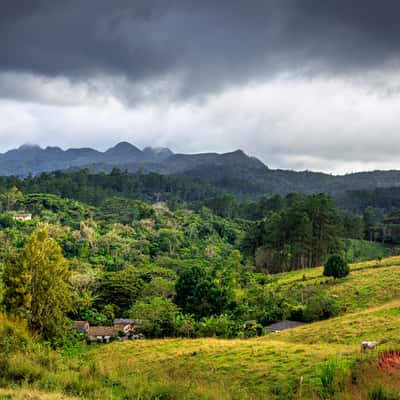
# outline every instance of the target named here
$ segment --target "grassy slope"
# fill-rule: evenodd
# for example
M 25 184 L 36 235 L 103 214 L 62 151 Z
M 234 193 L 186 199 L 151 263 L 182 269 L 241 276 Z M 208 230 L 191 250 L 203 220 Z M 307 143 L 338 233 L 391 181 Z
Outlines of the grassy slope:
M 201 392 L 207 392 L 207 388 L 211 388 L 211 394 L 206 395 L 215 398 L 243 398 L 247 396 L 252 398 L 281 397 L 288 396 L 299 386 L 300 378 L 304 376 L 303 391 L 308 392 L 320 386 L 319 378 L 321 365 L 330 358 L 341 358 L 348 364 L 359 355 L 360 341 L 365 340 L 378 340 L 388 346 L 396 346 L 400 344 L 400 337 L 396 336 L 396 331 L 400 331 L 400 300 L 395 299 L 400 296 L 400 256 L 378 261 L 360 263 L 351 265 L 352 273 L 348 278 L 337 281 L 323 278 L 321 268 L 298 271 L 277 276 L 272 284 L 288 291 L 294 287 L 318 285 L 337 298 L 342 305 L 346 306 L 349 313 L 340 317 L 262 338 L 251 340 L 226 340 L 208 339 L 190 340 L 178 339 L 117 344 L 102 348 L 97 357 L 105 367 L 106 375 L 119 376 L 122 381 L 129 381 L 132 370 L 145 379 L 157 380 L 161 382 L 174 382 L 179 386 L 195 387 Z M 126 356 L 121 360 L 122 353 Z
M 5 389 L 0 389 L 0 400 L 28 400 L 26 399 L 33 400 L 77 400 L 76 398 L 68 397 L 61 394 L 56 394 L 46 393 L 38 391 L 29 390 Z
M 119 343 L 103 346 L 94 346 L 86 353 L 79 357 L 63 356 L 61 361 L 54 362 L 54 371 L 42 371 L 35 383 L 36 388 L 71 393 L 85 398 L 136 399 L 275 399 L 301 398 L 298 393 L 302 376 L 302 399 L 318 398 L 317 394 L 321 387 L 321 370 L 328 359 L 338 359 L 343 369 L 360 361 L 360 341 L 365 340 L 378 340 L 382 343 L 381 348 L 399 348 L 400 341 L 400 256 L 380 261 L 352 265 L 352 272 L 349 277 L 338 281 L 323 279 L 320 268 L 284 274 L 275 277 L 273 283 L 285 290 L 307 286 L 317 285 L 336 297 L 349 310 L 345 315 L 292 330 L 251 340 L 183 339 L 149 340 Z M 361 398 L 365 393 L 362 388 L 348 384 L 346 394 L 336 398 Z M 383 378 L 376 370 L 371 370 L 366 387 L 374 380 Z
M 395 298 L 400 297 L 400 257 L 396 256 L 379 261 L 370 261 L 351 265 L 351 273 L 348 277 L 339 280 L 323 277 L 321 268 L 306 269 L 277 275 L 274 279 L 271 285 L 278 287 L 283 291 L 291 291 L 305 289 L 309 287 L 315 286 L 326 291 L 326 293 L 334 297 L 341 306 L 345 308 L 346 312 L 351 312 L 383 304 Z
M 128 385 L 133 376 L 141 376 L 144 381 L 157 381 L 161 386 L 171 381 L 181 388 L 196 388 L 199 393 L 207 393 L 207 398 L 219 399 L 242 398 L 262 399 L 267 398 L 288 398 L 298 387 L 303 376 L 303 393 L 317 392 L 321 385 L 319 377 L 322 364 L 330 359 L 337 358 L 346 366 L 359 357 L 361 340 L 379 340 L 384 348 L 399 347 L 400 340 L 400 301 L 396 300 L 388 304 L 288 331 L 252 340 L 229 340 L 207 339 L 189 340 L 181 339 L 159 340 L 122 343 L 116 343 L 97 352 L 96 357 L 104 367 L 104 374 L 120 380 L 123 386 Z

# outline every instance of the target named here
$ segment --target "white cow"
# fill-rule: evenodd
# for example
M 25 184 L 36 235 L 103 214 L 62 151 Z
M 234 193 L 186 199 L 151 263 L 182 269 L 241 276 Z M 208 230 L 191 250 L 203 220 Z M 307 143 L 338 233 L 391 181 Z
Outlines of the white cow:
M 379 343 L 380 342 L 374 341 L 363 341 L 361 344 L 361 351 L 364 352 L 368 350 L 371 350 L 376 349 Z

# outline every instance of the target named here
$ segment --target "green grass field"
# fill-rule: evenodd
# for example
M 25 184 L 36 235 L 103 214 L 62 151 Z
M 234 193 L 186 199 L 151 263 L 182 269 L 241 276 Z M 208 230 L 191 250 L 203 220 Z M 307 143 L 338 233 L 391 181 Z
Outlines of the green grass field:
M 200 339 L 179 339 L 145 340 L 84 347 L 78 352 L 55 353 L 42 349 L 37 349 L 28 354 L 16 353 L 9 362 L 11 380 L 1 382 L 5 389 L 0 392 L 0 399 L 70 399 L 62 396 L 74 396 L 86 399 L 179 399 L 183 400 L 198 399 L 318 399 L 322 398 L 351 399 L 375 398 L 386 399 L 400 398 L 399 376 L 396 371 L 389 373 L 378 367 L 379 354 L 391 349 L 400 349 L 400 256 L 379 261 L 352 264 L 350 276 L 337 281 L 323 277 L 321 268 L 293 272 L 274 276 L 272 284 L 283 290 L 313 286 L 319 286 L 346 308 L 346 312 L 339 317 L 259 338 L 242 340 Z M 360 351 L 361 340 L 378 340 L 380 349 L 363 355 Z M 390 391 L 392 397 L 371 397 L 375 390 L 378 394 L 383 390 Z M 45 391 L 54 395 L 44 395 Z

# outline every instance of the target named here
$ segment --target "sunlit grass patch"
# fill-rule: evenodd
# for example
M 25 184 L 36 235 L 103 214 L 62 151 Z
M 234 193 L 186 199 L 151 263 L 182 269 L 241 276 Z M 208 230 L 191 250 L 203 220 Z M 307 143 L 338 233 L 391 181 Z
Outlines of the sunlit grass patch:
M 323 277 L 321 268 L 288 273 L 273 277 L 271 285 L 279 285 L 287 290 L 300 284 L 318 288 L 346 308 L 346 313 L 338 317 L 255 339 L 167 339 L 115 342 L 109 345 L 93 345 L 79 351 L 50 352 L 44 348 L 35 348 L 28 354 L 18 350 L 8 360 L 11 389 L 0 393 L 0 397 L 19 400 L 26 392 L 36 396 L 31 399 L 68 400 L 70 395 L 83 399 L 118 399 L 153 400 L 157 399 L 196 400 L 299 399 L 301 394 L 303 399 L 320 398 L 321 394 L 330 395 L 334 386 L 334 398 L 341 398 L 340 390 L 344 390 L 343 398 L 353 398 L 351 374 L 357 382 L 365 382 L 357 376 L 358 369 L 368 372 L 369 364 L 382 350 L 400 347 L 400 257 L 380 261 L 354 264 L 348 277 L 338 280 Z M 360 352 L 361 340 L 375 340 L 379 342 L 378 352 L 366 354 Z M 368 394 L 368 388 L 362 390 L 357 386 L 354 393 L 354 399 Z
M 0 389 L 0 400 L 60 400 L 77 400 L 77 398 L 70 397 L 59 393 L 50 393 L 28 389 Z

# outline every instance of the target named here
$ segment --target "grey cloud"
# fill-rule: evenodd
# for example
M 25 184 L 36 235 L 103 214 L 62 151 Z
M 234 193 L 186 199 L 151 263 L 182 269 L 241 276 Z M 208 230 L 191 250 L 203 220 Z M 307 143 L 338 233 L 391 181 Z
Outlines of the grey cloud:
M 153 145 L 171 146 L 177 152 L 228 151 L 240 148 L 259 157 L 272 167 L 314 168 L 329 171 L 398 167 L 396 150 L 399 144 L 400 81 L 399 66 L 400 45 L 399 2 L 392 0 L 381 2 L 373 0 L 60 0 L 2 0 L 0 11 L 0 132 L 3 150 L 27 141 L 47 145 L 108 147 L 124 139 L 140 146 Z
M 219 91 L 230 85 L 268 79 L 278 73 L 309 74 L 352 74 L 397 62 L 400 49 L 400 24 L 396 23 L 400 8 L 400 2 L 388 0 L 383 3 L 375 0 L 238 0 L 231 1 L 159 0 L 84 0 L 30 0 L 3 0 L 0 16 L 0 71 L 17 71 L 52 77 L 66 77 L 73 82 L 105 76 L 128 80 L 134 84 L 151 86 L 152 82 L 163 82 L 164 88 L 174 95 L 185 97 Z M 129 99 L 129 93 L 119 93 Z

